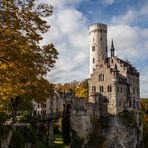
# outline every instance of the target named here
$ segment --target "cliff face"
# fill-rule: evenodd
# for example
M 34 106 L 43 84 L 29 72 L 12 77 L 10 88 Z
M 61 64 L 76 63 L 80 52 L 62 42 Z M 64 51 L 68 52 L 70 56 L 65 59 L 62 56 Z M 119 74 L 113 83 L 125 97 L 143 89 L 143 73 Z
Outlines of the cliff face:
M 109 118 L 108 127 L 104 127 L 102 126 L 102 130 L 101 134 L 104 138 L 105 136 L 104 146 L 107 148 L 142 148 L 142 126 L 143 128 L 142 118 L 140 114 L 141 113 L 127 112 L 123 112 L 116 116 L 113 116 Z M 101 123 L 102 124 L 103 126 L 103 123 Z
M 83 135 L 81 135 L 81 131 L 79 134 L 78 130 L 75 130 L 75 137 L 77 134 L 77 140 L 79 139 L 80 141 L 78 147 L 81 148 L 85 147 L 86 148 L 96 148 L 100 147 L 105 148 L 143 148 L 142 143 L 142 130 L 143 126 L 141 114 L 138 112 L 127 112 L 127 111 L 119 114 L 119 115 L 107 117 L 101 117 L 100 119 L 93 122 L 92 123 L 92 129 L 88 134 L 87 136 L 83 137 Z M 79 119 L 79 125 L 81 121 Z M 76 121 L 75 124 L 77 124 Z

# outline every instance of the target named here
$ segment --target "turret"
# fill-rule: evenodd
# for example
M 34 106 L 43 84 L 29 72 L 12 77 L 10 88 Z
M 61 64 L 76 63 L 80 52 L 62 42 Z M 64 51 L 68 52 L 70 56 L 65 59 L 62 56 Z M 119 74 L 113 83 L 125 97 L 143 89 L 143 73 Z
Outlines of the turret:
M 107 25 L 98 23 L 94 23 L 96 24 L 92 24 L 89 28 L 90 44 L 90 76 L 93 72 L 93 69 L 95 69 L 97 64 L 98 64 L 100 58 L 103 57 L 104 61 L 107 57 Z

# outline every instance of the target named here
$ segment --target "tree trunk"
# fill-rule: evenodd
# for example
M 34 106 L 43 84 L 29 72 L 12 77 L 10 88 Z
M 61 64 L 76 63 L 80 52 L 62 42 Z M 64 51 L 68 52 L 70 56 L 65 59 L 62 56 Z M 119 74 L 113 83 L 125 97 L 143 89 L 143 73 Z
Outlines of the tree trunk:
M 11 104 L 12 117 L 12 122 L 15 123 L 16 121 L 17 111 L 20 97 L 18 95 L 15 99 L 11 98 L 10 101 L 11 99 L 10 106 Z

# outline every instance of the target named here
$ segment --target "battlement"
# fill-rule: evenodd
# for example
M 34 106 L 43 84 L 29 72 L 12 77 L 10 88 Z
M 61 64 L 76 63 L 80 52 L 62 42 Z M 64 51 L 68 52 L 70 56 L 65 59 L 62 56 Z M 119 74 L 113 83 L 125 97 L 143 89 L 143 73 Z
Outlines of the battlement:
M 95 23 L 89 26 L 89 34 L 92 34 L 90 33 L 98 31 L 101 32 L 102 31 L 107 32 L 107 25 L 105 24 L 99 23 Z

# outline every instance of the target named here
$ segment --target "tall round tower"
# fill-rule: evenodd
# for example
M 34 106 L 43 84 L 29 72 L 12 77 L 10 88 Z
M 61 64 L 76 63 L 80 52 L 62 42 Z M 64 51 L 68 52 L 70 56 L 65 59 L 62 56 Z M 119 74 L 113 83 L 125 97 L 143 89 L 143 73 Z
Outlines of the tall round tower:
M 90 44 L 90 76 L 93 72 L 93 68 L 94 70 L 99 61 L 99 57 L 100 59 L 101 57 L 105 60 L 107 57 L 107 25 L 99 23 L 94 23 L 96 24 L 92 24 L 89 28 Z

